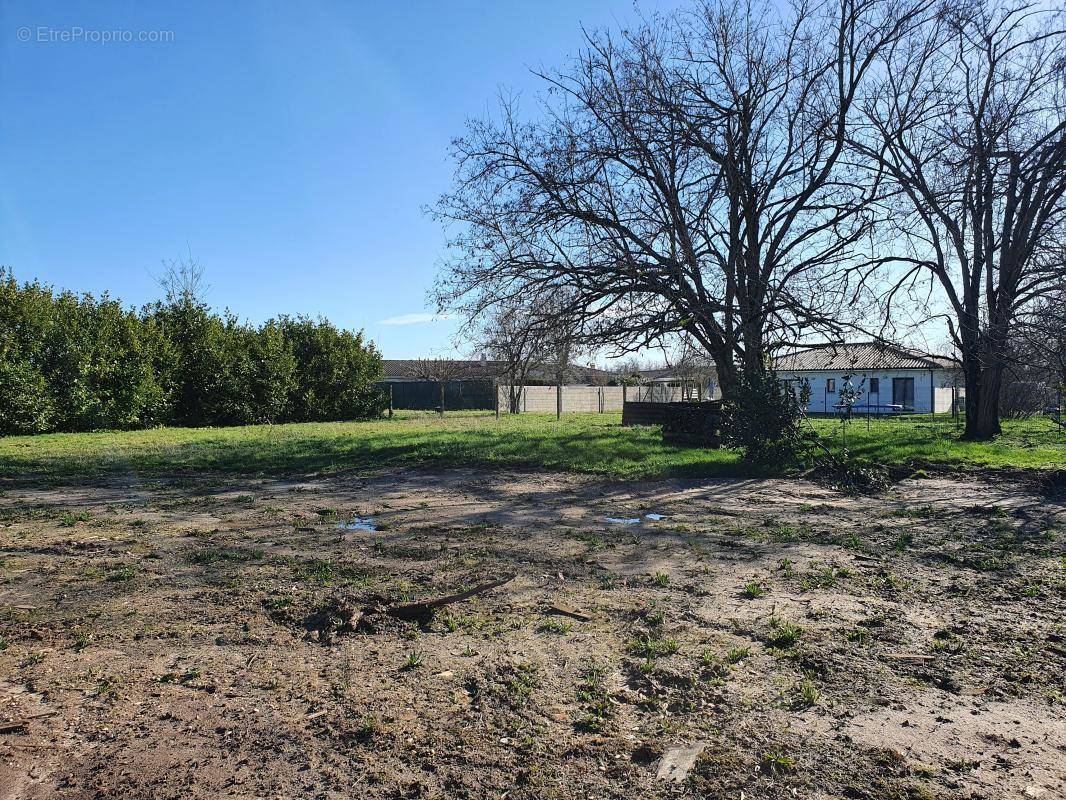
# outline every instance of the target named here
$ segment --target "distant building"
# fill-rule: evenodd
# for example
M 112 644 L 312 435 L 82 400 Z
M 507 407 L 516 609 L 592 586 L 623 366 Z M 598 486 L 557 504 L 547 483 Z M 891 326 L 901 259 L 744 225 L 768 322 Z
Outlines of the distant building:
M 391 408 L 421 410 L 440 409 L 442 388 L 439 378 L 444 380 L 444 406 L 450 410 L 495 410 L 502 393 L 506 409 L 508 392 L 499 388 L 509 383 L 509 367 L 506 361 L 483 359 L 473 360 L 383 360 L 386 377 L 379 385 L 388 393 Z M 615 374 L 592 366 L 570 365 L 565 372 L 564 383 L 573 386 L 605 386 L 617 380 Z M 525 382 L 526 386 L 555 384 L 554 367 L 538 366 L 532 369 Z
M 698 367 L 666 367 L 641 369 L 639 375 L 640 383 L 634 395 L 635 399 L 664 402 L 669 401 L 689 401 L 719 399 L 721 395 L 715 368 L 711 364 Z
M 508 363 L 504 361 L 485 359 L 453 360 L 449 363 L 455 367 L 456 380 L 470 381 L 479 380 L 498 381 L 506 384 L 509 368 Z M 386 374 L 385 380 L 391 382 L 414 381 L 423 380 L 423 366 L 433 361 L 416 359 L 402 360 L 384 359 L 383 364 Z M 592 385 L 606 385 L 616 381 L 617 377 L 614 373 L 591 366 L 574 364 L 566 368 L 566 382 L 571 384 Z M 531 369 L 529 376 L 530 382 L 555 385 L 554 366 L 536 366 Z
M 810 388 L 809 413 L 839 413 L 841 390 L 849 384 L 859 394 L 852 408 L 858 414 L 947 413 L 956 408 L 962 395 L 960 363 L 953 359 L 881 342 L 818 345 L 799 348 L 774 359 L 774 368 L 778 377 L 796 390 L 805 382 Z

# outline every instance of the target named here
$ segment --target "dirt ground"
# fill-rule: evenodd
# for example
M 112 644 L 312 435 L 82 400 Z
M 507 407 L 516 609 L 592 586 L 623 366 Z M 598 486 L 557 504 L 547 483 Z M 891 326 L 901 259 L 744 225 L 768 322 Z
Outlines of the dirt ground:
M 1062 493 L 1007 481 L 915 480 L 873 497 L 850 498 L 807 482 L 774 480 L 615 482 L 564 474 L 412 470 L 289 480 L 189 476 L 63 485 L 7 482 L 0 499 L 0 798 L 658 798 L 1066 798 L 1066 519 Z M 440 608 L 428 619 L 406 622 L 389 612 L 394 605 L 451 593 L 514 573 L 515 579 L 486 593 Z

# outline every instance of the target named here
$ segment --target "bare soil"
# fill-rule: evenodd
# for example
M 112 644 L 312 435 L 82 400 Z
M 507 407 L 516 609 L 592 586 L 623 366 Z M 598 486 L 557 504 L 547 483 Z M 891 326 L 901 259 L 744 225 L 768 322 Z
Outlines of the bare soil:
M 291 480 L 181 476 L 61 485 L 8 481 L 0 497 L 0 798 L 658 798 L 1066 798 L 1066 522 L 1062 490 L 971 480 L 910 480 L 877 497 L 846 497 L 807 482 L 774 480 L 610 482 L 568 474 L 412 470 Z M 511 582 L 410 623 L 388 614 L 394 604 L 449 594 L 513 573 Z

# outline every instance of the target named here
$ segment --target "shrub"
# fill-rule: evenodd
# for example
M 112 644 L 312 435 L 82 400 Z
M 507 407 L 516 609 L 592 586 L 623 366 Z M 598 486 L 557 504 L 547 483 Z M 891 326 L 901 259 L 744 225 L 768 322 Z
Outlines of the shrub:
M 811 436 L 800 429 L 807 398 L 803 395 L 810 390 L 804 387 L 799 396 L 780 382 L 772 370 L 767 369 L 751 375 L 743 375 L 731 399 L 725 406 L 724 438 L 727 444 L 742 451 L 746 460 L 765 465 L 786 466 L 796 463 L 806 452 Z
M 216 314 L 190 292 L 170 293 L 167 301 L 147 305 L 139 313 L 108 297 L 57 292 L 39 282 L 18 285 L 10 272 L 0 269 L 0 435 L 147 427 L 160 424 L 195 426 L 368 418 L 383 411 L 386 399 L 374 383 L 384 377 L 380 353 L 361 333 L 338 329 L 327 321 L 283 318 L 258 327 L 240 322 L 232 313 Z
M 384 394 L 375 383 L 385 377 L 380 355 L 372 342 L 364 342 L 363 333 L 338 329 L 326 320 L 315 321 L 305 317 L 282 317 L 276 323 L 292 350 L 296 364 L 291 414 L 295 421 L 326 421 L 365 418 L 380 414 L 388 404 Z

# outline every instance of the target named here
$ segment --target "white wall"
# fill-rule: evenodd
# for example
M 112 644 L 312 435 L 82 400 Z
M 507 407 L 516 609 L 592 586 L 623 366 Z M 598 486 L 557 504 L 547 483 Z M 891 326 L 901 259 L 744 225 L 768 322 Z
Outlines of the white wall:
M 952 408 L 952 388 L 956 374 L 949 370 L 896 369 L 852 373 L 852 387 L 861 392 L 854 406 L 854 413 L 866 413 L 866 406 L 888 405 L 893 403 L 892 379 L 898 377 L 909 377 L 914 379 L 914 413 L 930 413 L 930 387 L 935 391 L 935 412 L 948 413 Z M 777 373 L 780 380 L 810 381 L 811 394 L 808 413 L 839 413 L 834 406 L 838 403 L 840 390 L 844 383 L 845 371 L 781 371 Z M 879 392 L 869 393 L 870 378 L 877 378 L 879 382 Z M 826 379 L 835 379 L 836 385 L 834 392 L 826 392 Z M 963 390 L 959 387 L 960 397 Z
M 568 386 L 563 385 L 562 413 L 582 413 L 617 412 L 622 410 L 623 396 L 623 387 L 615 386 L 600 387 L 579 385 Z M 555 413 L 557 405 L 556 386 L 528 386 L 523 389 L 522 401 L 520 405 L 521 411 L 536 413 Z M 499 389 L 499 407 L 502 414 L 509 410 L 509 387 L 501 385 Z

